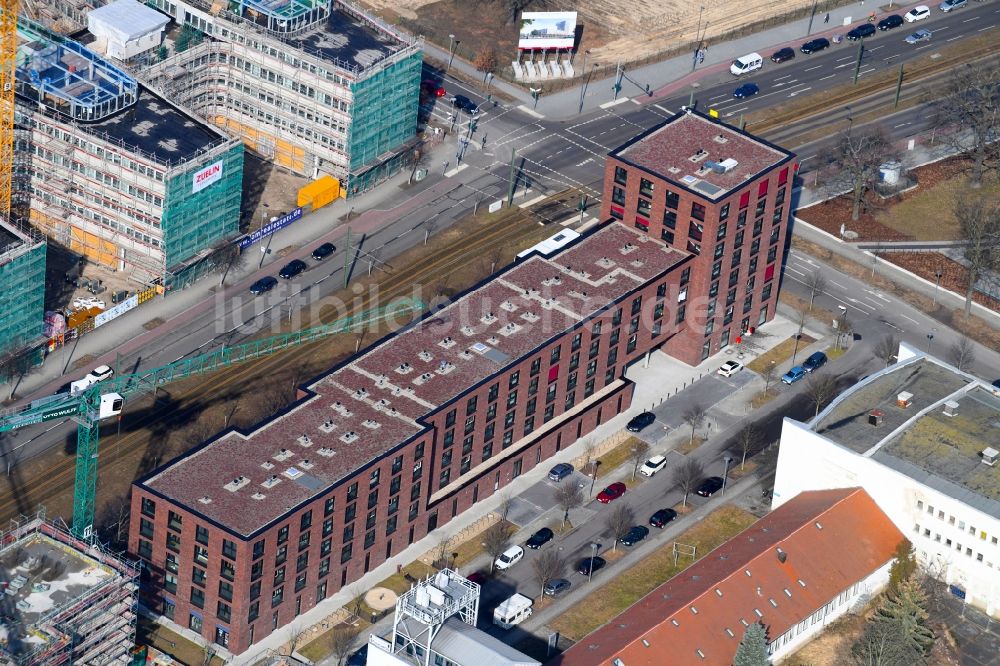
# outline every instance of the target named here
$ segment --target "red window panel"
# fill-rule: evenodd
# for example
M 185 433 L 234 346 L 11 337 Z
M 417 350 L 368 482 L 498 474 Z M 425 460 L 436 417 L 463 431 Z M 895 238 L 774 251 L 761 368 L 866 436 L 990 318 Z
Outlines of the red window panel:
M 639 216 L 635 216 L 635 226 L 640 229 L 644 231 L 649 231 L 649 220 Z
M 742 193 L 740 197 L 739 204 L 739 208 L 742 209 L 747 208 L 749 204 L 750 192 L 746 191 L 746 192 Z
M 769 181 L 765 180 L 760 182 L 758 189 L 758 198 L 763 197 L 767 194 Z
M 789 169 L 790 168 L 786 167 L 779 172 L 778 182 L 778 186 L 783 185 L 787 182 Z
M 771 264 L 766 268 L 764 276 L 764 282 L 770 281 L 774 277 L 775 269 L 776 264 Z
M 612 205 L 610 209 L 611 216 L 617 219 L 622 220 L 624 216 L 624 208 L 619 206 Z
M 559 372 L 559 363 L 549 368 L 548 377 L 548 382 L 550 383 L 554 381 L 558 378 Z

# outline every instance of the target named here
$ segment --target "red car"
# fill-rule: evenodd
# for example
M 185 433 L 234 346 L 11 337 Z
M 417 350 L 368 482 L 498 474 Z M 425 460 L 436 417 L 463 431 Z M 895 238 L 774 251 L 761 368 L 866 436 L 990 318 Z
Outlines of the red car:
M 447 93 L 445 88 L 430 80 L 423 80 L 421 85 L 427 95 L 437 97 L 444 97 Z
M 627 489 L 624 483 L 617 482 L 610 485 L 600 492 L 597 497 L 597 501 L 606 504 L 624 495 Z
M 466 578 L 471 582 L 473 582 L 481 586 L 486 583 L 486 575 L 478 570 L 467 575 Z

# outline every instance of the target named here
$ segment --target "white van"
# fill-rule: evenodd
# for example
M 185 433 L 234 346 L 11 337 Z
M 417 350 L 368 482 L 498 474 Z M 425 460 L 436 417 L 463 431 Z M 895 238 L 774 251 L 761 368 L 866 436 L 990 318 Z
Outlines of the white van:
M 495 568 L 502 571 L 506 570 L 518 563 L 524 557 L 524 550 L 520 547 L 515 545 L 510 547 L 499 556 L 495 561 Z
M 731 73 L 735 76 L 739 76 L 756 70 L 762 68 L 763 64 L 763 58 L 757 53 L 750 53 L 750 54 L 742 56 L 733 61 L 730 68 Z
M 506 630 L 511 628 L 532 615 L 532 607 L 533 603 L 532 599 L 520 594 L 515 594 L 504 601 L 495 609 L 493 623 Z

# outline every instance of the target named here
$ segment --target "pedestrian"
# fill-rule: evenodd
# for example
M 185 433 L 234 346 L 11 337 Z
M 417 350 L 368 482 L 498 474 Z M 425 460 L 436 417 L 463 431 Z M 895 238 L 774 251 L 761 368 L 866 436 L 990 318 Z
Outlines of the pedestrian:
M 826 24 L 828 24 L 830 20 L 830 13 L 827 13 L 825 17 L 824 22 Z

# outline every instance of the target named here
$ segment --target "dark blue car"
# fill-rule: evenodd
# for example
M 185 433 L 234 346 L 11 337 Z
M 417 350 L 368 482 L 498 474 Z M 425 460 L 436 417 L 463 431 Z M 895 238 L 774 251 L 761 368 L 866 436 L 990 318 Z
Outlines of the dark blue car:
M 823 366 L 828 360 L 826 355 L 822 352 L 816 352 L 811 355 L 803 362 L 801 367 L 807 372 L 812 372 Z
M 745 83 L 738 87 L 733 94 L 734 98 L 740 99 L 754 96 L 759 93 L 759 86 L 753 83 Z

